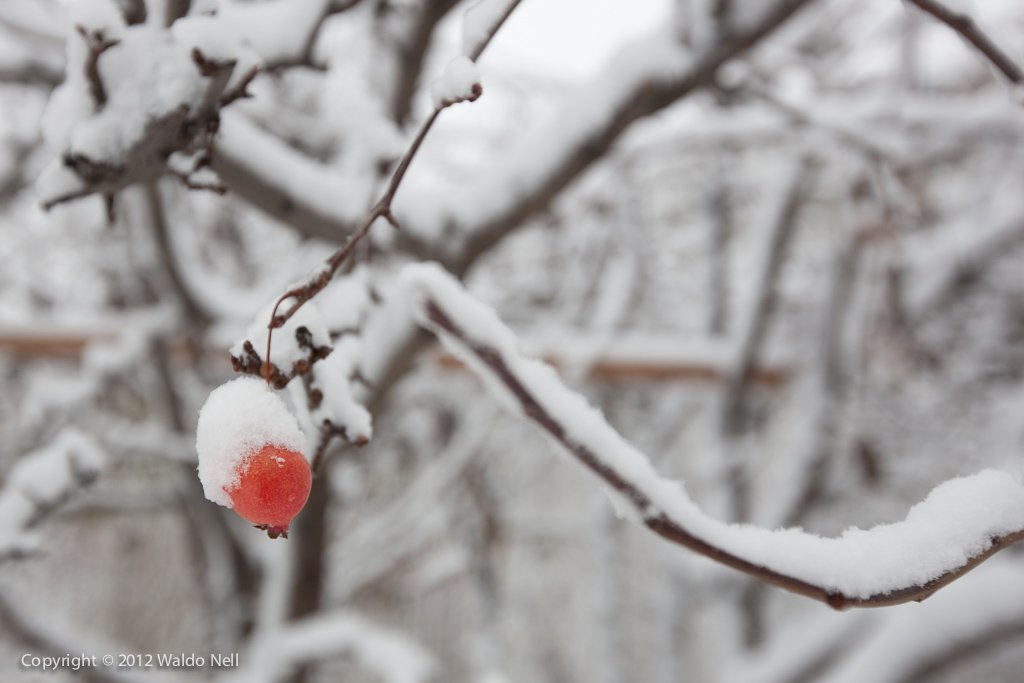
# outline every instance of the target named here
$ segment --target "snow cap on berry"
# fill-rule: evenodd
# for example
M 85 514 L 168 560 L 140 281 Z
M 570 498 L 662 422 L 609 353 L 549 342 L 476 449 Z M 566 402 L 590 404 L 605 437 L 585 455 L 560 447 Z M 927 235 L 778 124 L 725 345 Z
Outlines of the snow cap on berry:
M 248 459 L 268 445 L 303 453 L 307 441 L 296 419 L 278 395 L 271 390 L 264 381 L 253 377 L 241 377 L 225 383 L 213 391 L 200 411 L 197 429 L 198 472 L 206 498 L 231 509 L 232 501 L 227 491 L 237 487 Z

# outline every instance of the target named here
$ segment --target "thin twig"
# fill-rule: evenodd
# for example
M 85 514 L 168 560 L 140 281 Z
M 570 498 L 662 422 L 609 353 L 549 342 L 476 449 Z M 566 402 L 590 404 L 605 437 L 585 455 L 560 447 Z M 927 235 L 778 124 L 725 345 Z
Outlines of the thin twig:
M 377 220 L 382 217 L 397 228 L 399 224 L 391 211 L 391 205 L 411 163 L 440 114 L 449 105 L 444 105 L 435 109 L 424 122 L 407 150 L 396 167 L 382 196 L 374 205 L 365 219 L 340 248 L 329 257 L 322 268 L 308 281 L 285 292 L 275 303 L 268 326 L 268 360 L 271 342 L 270 338 L 273 330 L 281 327 L 307 302 L 324 289 L 358 244 L 370 231 Z M 521 0 L 514 0 L 501 20 L 493 27 L 488 36 L 470 55 L 471 61 L 477 61 L 496 33 L 518 5 Z M 277 311 L 287 299 L 295 299 L 281 315 Z
M 1000 72 L 1011 82 L 1015 84 L 1024 83 L 1024 71 L 980 29 L 970 16 L 954 11 L 938 2 L 931 0 L 904 0 L 914 5 L 924 12 L 933 16 L 959 34 L 972 45 Z

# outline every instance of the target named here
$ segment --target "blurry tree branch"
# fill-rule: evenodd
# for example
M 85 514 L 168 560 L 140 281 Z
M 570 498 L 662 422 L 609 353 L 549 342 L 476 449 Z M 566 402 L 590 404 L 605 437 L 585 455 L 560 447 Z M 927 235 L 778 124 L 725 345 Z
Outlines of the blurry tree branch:
M 558 344 L 540 339 L 529 342 L 529 347 L 549 364 L 567 373 L 580 374 L 594 381 L 611 382 L 639 380 L 665 382 L 719 383 L 726 381 L 730 372 L 720 353 L 704 353 L 696 349 L 672 350 L 668 348 L 677 339 L 649 337 L 638 347 L 627 338 L 621 340 L 602 338 L 593 340 L 577 331 L 565 330 L 560 333 L 563 343 Z M 0 351 L 16 359 L 29 360 L 64 358 L 77 359 L 91 344 L 110 344 L 119 337 L 117 329 L 101 330 L 41 329 L 0 330 Z M 769 361 L 756 364 L 749 368 L 747 382 L 769 389 L 784 387 L 792 378 L 792 369 L 783 362 Z M 170 338 L 167 351 L 173 357 L 181 359 L 197 352 L 213 355 L 223 354 L 221 347 L 196 347 L 188 338 Z M 440 348 L 433 359 L 442 370 L 465 371 L 463 362 Z M 572 352 L 571 346 L 593 347 L 596 340 L 600 343 L 582 359 Z
M 398 229 L 399 225 L 392 211 L 392 204 L 396 194 L 405 177 L 410 165 L 442 111 L 458 101 L 445 101 L 437 105 L 421 126 L 404 154 L 399 160 L 382 194 L 359 226 L 348 238 L 343 245 L 330 256 L 325 263 L 310 279 L 282 294 L 274 308 L 269 325 L 270 330 L 281 327 L 298 309 L 322 290 L 344 264 L 358 243 L 368 234 L 378 219 L 384 219 Z M 507 19 L 519 4 L 520 0 L 510 0 L 505 14 L 490 29 L 485 39 L 468 56 L 471 61 L 476 62 Z M 482 91 L 479 83 L 473 85 L 473 92 L 466 100 L 473 101 L 481 95 Z M 278 309 L 284 301 L 289 301 L 288 306 L 278 315 Z M 270 344 L 270 336 L 268 332 L 268 348 Z
M 531 216 L 550 205 L 552 200 L 597 159 L 602 158 L 626 129 L 637 120 L 661 110 L 699 88 L 712 84 L 720 66 L 755 46 L 810 2 L 807 0 L 780 0 L 766 9 L 757 21 L 738 29 L 725 41 L 711 45 L 701 54 L 694 56 L 691 66 L 671 79 L 650 74 L 636 79 L 631 88 L 619 93 L 608 118 L 599 121 L 582 136 L 573 136 L 570 145 L 544 167 L 535 169 L 531 190 L 506 207 L 502 207 L 469 232 L 470 237 L 450 264 L 452 272 L 465 272 L 479 257 Z M 520 175 L 523 169 L 510 169 Z
M 416 8 L 417 14 L 405 38 L 397 47 L 399 67 L 392 94 L 391 117 L 398 124 L 403 124 L 410 115 L 413 99 L 422 78 L 424 60 L 430 47 L 438 24 L 456 4 L 458 0 L 425 0 Z
M 808 191 L 807 186 L 813 166 L 809 158 L 799 161 L 787 185 L 780 194 L 781 202 L 771 217 L 765 252 L 758 279 L 752 289 L 754 296 L 747 319 L 741 321 L 736 361 L 724 388 L 721 427 L 725 435 L 744 432 L 747 417 L 744 405 L 748 384 L 767 336 L 768 328 L 777 300 L 778 283 L 797 222 L 798 213 Z
M 73 652 L 77 654 L 88 654 L 81 643 L 70 641 L 55 633 L 50 624 L 44 624 L 14 604 L 9 596 L 0 591 L 0 620 L 6 624 L 8 630 L 24 645 L 54 657 L 61 657 Z M 140 678 L 121 671 L 100 666 L 95 667 L 85 666 L 76 673 L 91 683 L 141 683 Z
M 144 199 L 148 214 L 149 222 L 153 233 L 160 258 L 174 291 L 178 303 L 182 306 L 186 318 L 192 326 L 199 328 L 205 327 L 214 318 L 194 295 L 180 264 L 179 256 L 175 253 L 160 188 L 157 181 L 150 181 L 144 185 Z
M 1012 83 L 1017 84 L 1024 82 L 1024 71 L 1000 48 L 996 45 L 988 35 L 981 31 L 973 19 L 968 15 L 957 12 L 934 0 L 903 0 L 914 5 L 924 12 L 934 17 L 962 36 L 965 40 L 975 47 L 990 63 Z
M 968 638 L 962 639 L 948 647 L 936 652 L 930 657 L 924 658 L 902 678 L 898 679 L 895 683 L 925 683 L 936 680 L 937 676 L 973 661 L 982 661 L 995 655 L 999 650 L 1017 646 L 1024 635 L 1024 616 L 1013 622 L 997 624 L 989 628 L 980 629 Z

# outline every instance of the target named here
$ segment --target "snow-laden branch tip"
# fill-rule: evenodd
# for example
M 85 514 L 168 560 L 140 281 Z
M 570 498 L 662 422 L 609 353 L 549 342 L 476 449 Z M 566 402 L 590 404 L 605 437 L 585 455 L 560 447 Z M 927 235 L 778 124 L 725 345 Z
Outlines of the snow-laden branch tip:
M 439 77 L 431 83 L 431 94 L 435 109 L 441 109 L 456 103 L 467 101 L 472 102 L 479 98 L 482 93 L 481 78 L 477 65 L 467 57 L 459 56 L 449 62 Z
M 708 516 L 691 500 L 680 483 L 660 477 L 647 457 L 632 446 L 607 423 L 601 413 L 564 385 L 551 367 L 521 354 L 515 336 L 490 309 L 473 299 L 456 280 L 436 264 L 418 264 L 405 268 L 400 285 L 416 319 L 485 380 L 489 387 L 519 414 L 534 422 L 560 446 L 608 485 L 613 499 L 637 521 L 664 538 L 766 582 L 821 601 L 837 608 L 891 605 L 924 598 L 959 577 L 1001 549 L 1024 538 L 1024 486 L 1018 477 L 991 469 L 940 484 L 900 522 L 876 526 L 868 530 L 852 528 L 836 538 L 825 538 L 797 529 L 769 530 L 749 525 L 724 523 Z
M 0 559 L 24 555 L 35 549 L 35 542 L 27 532 L 43 515 L 61 504 L 94 479 L 106 464 L 107 458 L 100 446 L 92 437 L 74 428 L 66 428 L 49 445 L 22 456 L 7 474 L 4 487 L 0 492 L 0 516 L 4 521 L 0 534 Z

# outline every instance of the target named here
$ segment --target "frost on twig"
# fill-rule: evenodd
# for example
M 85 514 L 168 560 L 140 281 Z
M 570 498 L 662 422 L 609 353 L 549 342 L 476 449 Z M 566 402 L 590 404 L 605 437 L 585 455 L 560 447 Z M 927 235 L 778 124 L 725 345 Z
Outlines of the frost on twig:
M 51 444 L 23 456 L 6 475 L 0 494 L 0 516 L 5 521 L 0 530 L 0 559 L 15 557 L 31 552 L 34 548 L 34 543 L 27 533 L 41 518 L 68 500 L 81 488 L 92 482 L 106 464 L 106 456 L 93 438 L 74 428 L 67 428 L 56 437 Z
M 119 18 L 96 14 L 82 17 L 69 41 L 77 40 L 85 45 L 69 43 L 68 78 L 53 93 L 43 121 L 47 144 L 60 155 L 43 171 L 37 186 L 45 208 L 97 193 L 110 197 L 131 184 L 152 180 L 171 170 L 167 161 L 175 151 L 190 154 L 210 149 L 219 124 L 220 109 L 247 94 L 246 89 L 260 68 L 260 59 L 229 27 L 213 17 L 191 17 L 177 21 L 170 31 L 146 24 L 125 27 Z M 197 179 L 193 184 L 210 185 Z
M 837 538 L 824 538 L 795 528 L 775 531 L 744 525 L 723 523 L 702 513 L 679 483 L 660 477 L 646 457 L 623 439 L 585 399 L 565 387 L 551 368 L 518 352 L 517 340 L 492 311 L 475 300 L 437 264 L 410 265 L 402 275 L 402 285 L 415 317 L 467 363 L 514 410 L 536 424 L 562 448 L 609 486 L 614 501 L 637 521 L 664 538 L 766 582 L 839 608 L 891 605 L 924 598 L 959 577 L 1001 549 L 1024 538 L 1024 487 L 1017 477 L 993 469 L 942 483 L 902 521 L 865 530 L 851 528 Z

